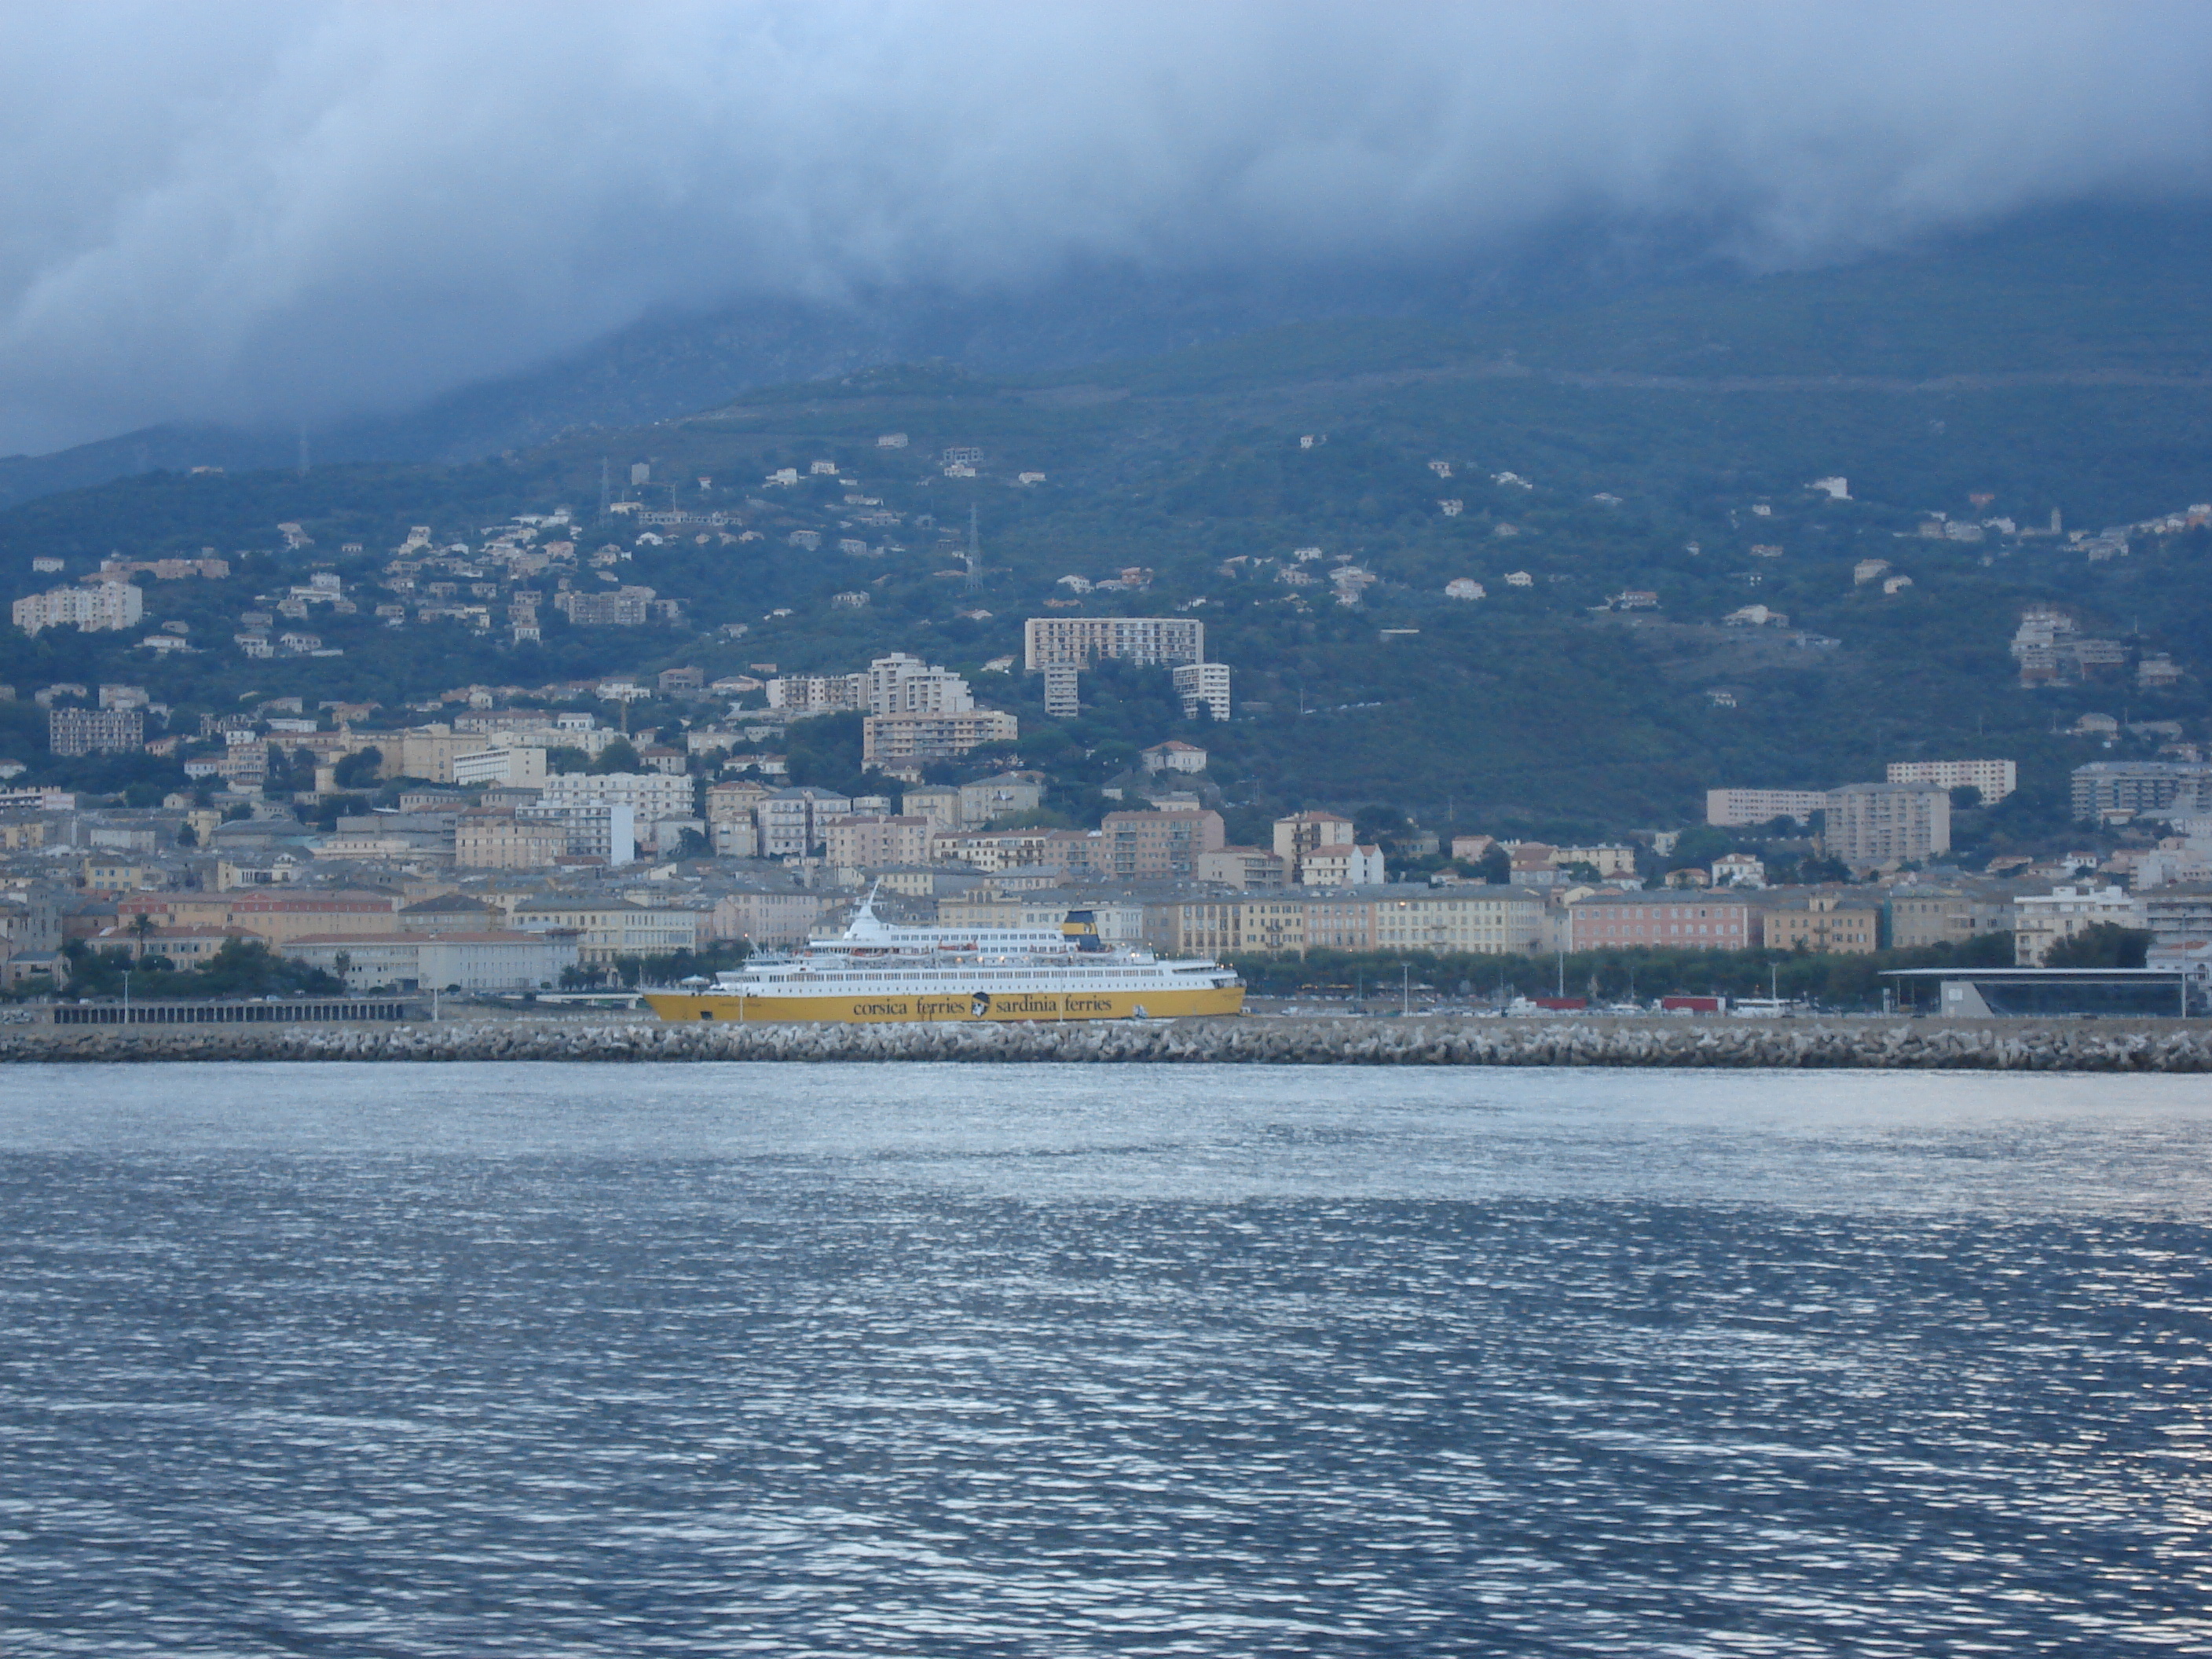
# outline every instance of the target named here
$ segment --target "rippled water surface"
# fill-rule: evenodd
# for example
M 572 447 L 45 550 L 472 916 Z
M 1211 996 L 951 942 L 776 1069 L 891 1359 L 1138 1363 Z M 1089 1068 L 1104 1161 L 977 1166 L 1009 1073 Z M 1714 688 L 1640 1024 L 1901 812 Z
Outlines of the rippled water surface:
M 0 1652 L 14 1655 L 2166 1654 L 2212 1650 L 2211 1089 L 2197 1079 L 1190 1068 L 248 1066 L 13 1069 L 0 1079 Z

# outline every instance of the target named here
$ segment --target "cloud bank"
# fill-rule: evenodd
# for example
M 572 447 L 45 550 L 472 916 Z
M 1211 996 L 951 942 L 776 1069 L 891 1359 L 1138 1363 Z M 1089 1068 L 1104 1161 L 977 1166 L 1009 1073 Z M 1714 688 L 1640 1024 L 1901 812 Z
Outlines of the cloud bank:
M 1673 0 L 1433 4 L 1238 0 L 907 3 L 901 0 L 625 0 L 619 3 L 432 3 L 432 0 L 82 0 L 63 9 L 17 3 L 0 108 L 0 449 L 46 448 L 169 418 L 283 422 L 392 408 L 571 349 L 657 309 L 926 288 L 975 294 L 1036 288 L 1075 264 L 1164 275 L 1395 267 L 1480 257 L 1564 217 L 1683 220 L 1708 227 L 1715 251 L 1757 268 L 1827 260 L 2045 203 L 2094 196 L 2170 198 L 2212 193 L 2212 9 L 2191 3 L 1698 3 Z

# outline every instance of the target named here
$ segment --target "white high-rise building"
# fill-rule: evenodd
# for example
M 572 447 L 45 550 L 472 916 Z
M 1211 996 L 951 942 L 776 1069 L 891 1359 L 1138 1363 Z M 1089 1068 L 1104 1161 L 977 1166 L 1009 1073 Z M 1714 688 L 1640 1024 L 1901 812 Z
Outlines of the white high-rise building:
M 1034 672 L 1058 664 L 1087 667 L 1105 657 L 1146 664 L 1198 664 L 1204 659 L 1204 624 L 1189 618 L 1069 617 L 1030 617 L 1024 623 L 1024 670 Z
M 826 676 L 793 676 L 772 678 L 765 683 L 769 708 L 795 712 L 864 710 L 867 694 L 866 677 L 855 674 Z
M 1828 802 L 1825 791 L 1761 788 L 1719 788 L 1707 790 L 1707 823 L 1711 826 L 1734 828 L 1765 823 L 1778 817 L 1791 817 L 1806 823 L 1814 812 L 1825 811 Z
M 1948 789 L 1970 786 L 1978 789 L 1984 805 L 1993 805 L 2014 792 L 2017 787 L 2017 763 L 2011 760 L 1988 759 L 1984 760 L 1903 762 L 1887 763 L 1887 781 L 1893 784 L 1930 784 Z
M 766 682 L 769 707 L 794 713 L 853 710 L 873 715 L 967 713 L 975 708 L 973 695 L 964 678 L 902 652 L 872 660 L 867 672 L 845 675 L 781 677 Z
M 635 859 L 635 815 L 629 805 L 615 800 L 566 798 L 518 807 L 514 814 L 518 825 L 537 824 L 559 826 L 565 838 L 566 853 L 572 855 L 601 858 L 610 867 L 629 864 Z
M 1226 722 L 1231 716 L 1231 671 L 1225 663 L 1198 662 L 1177 665 L 1172 671 L 1173 683 L 1186 719 L 1194 718 L 1200 704 L 1207 707 L 1214 721 Z
M 125 582 L 104 581 L 52 590 L 15 601 L 11 610 L 14 624 L 33 636 L 46 627 L 73 624 L 86 631 L 112 631 L 136 626 L 143 617 L 143 594 L 137 586 Z
M 1922 860 L 1950 849 L 1949 794 L 1936 785 L 1862 783 L 1845 786 L 1826 793 L 1822 842 L 1827 854 L 1850 865 L 1874 865 L 1893 860 Z
M 908 714 L 958 714 L 974 710 L 975 702 L 964 678 L 902 653 L 873 659 L 866 674 L 866 712 L 876 716 Z
M 561 774 L 545 778 L 541 792 L 540 805 L 612 802 L 630 806 L 637 823 L 652 823 L 664 817 L 691 814 L 694 805 L 692 781 L 686 775 L 653 771 L 641 773 Z
M 1078 718 L 1080 712 L 1079 689 L 1080 669 L 1073 664 L 1054 664 L 1042 669 L 1045 711 L 1048 718 L 1060 720 Z

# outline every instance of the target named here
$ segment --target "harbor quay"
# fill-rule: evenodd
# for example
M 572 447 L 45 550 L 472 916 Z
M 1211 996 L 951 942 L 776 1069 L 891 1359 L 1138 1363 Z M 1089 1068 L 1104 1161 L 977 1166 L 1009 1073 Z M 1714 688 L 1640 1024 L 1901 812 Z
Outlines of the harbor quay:
M 2110 1073 L 2212 1072 L 2212 1023 L 2147 1020 L 1953 1020 L 1869 1018 L 1744 1021 L 1338 1018 L 1240 1018 L 1165 1022 L 669 1024 L 643 1018 L 568 1018 L 198 1026 L 21 1026 L 0 1029 L 0 1062 L 351 1061 L 484 1062 L 902 1061 L 1948 1070 Z

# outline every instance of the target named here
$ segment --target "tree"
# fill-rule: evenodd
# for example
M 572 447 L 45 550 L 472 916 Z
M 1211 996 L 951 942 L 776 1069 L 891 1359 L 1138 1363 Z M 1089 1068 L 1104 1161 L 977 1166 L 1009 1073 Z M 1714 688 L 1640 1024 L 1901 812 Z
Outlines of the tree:
M 2045 956 L 2045 966 L 2057 968 L 2139 968 L 2144 966 L 2154 935 L 2148 930 L 2130 929 L 2112 922 L 2096 922 L 2051 946 Z
M 1712 825 L 1695 825 L 1681 833 L 1668 861 L 1669 870 L 1705 866 L 1731 851 L 1734 843 L 1725 832 Z
M 334 781 L 342 789 L 373 788 L 384 758 L 381 750 L 374 747 L 369 747 L 338 759 L 334 768 Z
M 599 774 L 634 773 L 639 769 L 641 763 L 636 748 L 626 738 L 618 737 L 607 744 L 592 766 L 590 770 Z
M 846 793 L 863 771 L 864 716 L 857 713 L 842 713 L 816 716 L 790 726 L 786 744 L 788 774 L 793 785 L 813 785 Z
M 1407 835 L 1409 826 L 1404 812 L 1393 805 L 1372 805 L 1360 808 L 1355 814 L 1355 837 L 1358 842 L 1370 844 L 1397 841 Z

